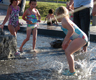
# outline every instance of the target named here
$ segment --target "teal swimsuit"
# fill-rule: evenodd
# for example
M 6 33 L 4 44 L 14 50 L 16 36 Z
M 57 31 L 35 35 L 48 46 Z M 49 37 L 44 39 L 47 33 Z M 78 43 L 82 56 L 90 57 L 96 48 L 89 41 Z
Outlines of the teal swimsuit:
M 69 38 L 72 40 L 73 40 L 77 38 L 81 38 L 85 40 L 87 44 L 88 40 L 87 35 L 75 24 L 71 21 L 73 23 L 74 31 L 73 35 Z M 69 31 L 65 28 L 61 27 L 61 28 L 66 35 L 68 32 Z
M 28 24 L 27 22 L 27 26 L 32 28 L 33 29 L 38 26 L 38 22 L 37 24 L 38 21 L 35 14 L 30 14 L 32 15 L 27 16 L 27 19 L 31 21 L 33 21 L 31 22 L 36 24 Z

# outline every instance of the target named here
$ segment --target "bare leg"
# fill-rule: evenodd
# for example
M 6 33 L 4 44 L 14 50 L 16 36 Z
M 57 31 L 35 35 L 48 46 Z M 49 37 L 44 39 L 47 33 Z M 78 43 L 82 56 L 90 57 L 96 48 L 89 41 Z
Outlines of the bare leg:
M 19 49 L 20 49 L 21 52 L 22 50 L 22 48 L 26 42 L 30 39 L 31 31 L 33 30 L 29 29 L 28 28 L 27 26 L 27 35 L 26 39 L 22 42 L 22 44 Z
M 78 50 L 82 47 L 83 47 L 86 42 L 85 40 L 81 38 L 76 38 L 78 39 L 73 40 L 68 46 L 65 50 L 65 53 L 68 61 L 69 67 L 71 73 L 75 72 L 74 63 L 74 57 L 73 59 L 72 54 Z
M 19 25 L 15 28 L 16 34 L 19 29 L 20 31 L 20 26 Z
M 12 25 L 8 25 L 8 28 L 11 34 L 16 37 L 16 33 L 15 29 Z
M 8 28 L 10 32 L 14 37 L 15 35 L 15 38 L 17 38 L 17 29 L 16 31 L 17 26 L 15 29 L 12 25 L 8 25 Z M 17 49 L 15 55 L 19 55 L 21 54 L 17 52 Z M 18 39 L 16 39 L 16 40 L 17 40 Z M 16 47 L 17 47 L 17 46 L 16 45 Z
M 35 50 L 36 43 L 37 35 L 37 27 L 33 29 L 33 50 Z

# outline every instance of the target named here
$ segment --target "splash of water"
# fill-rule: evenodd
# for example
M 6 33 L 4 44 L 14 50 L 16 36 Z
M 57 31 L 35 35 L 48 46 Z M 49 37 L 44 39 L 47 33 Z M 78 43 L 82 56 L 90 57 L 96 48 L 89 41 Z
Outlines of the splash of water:
M 63 69 L 63 63 L 56 61 L 52 62 L 52 63 L 50 67 L 57 71 L 59 73 L 61 73 Z
M 62 63 L 58 61 L 53 61 L 51 62 L 47 62 L 47 63 L 43 65 L 41 65 L 45 67 L 46 65 L 46 68 L 58 73 L 62 73 L 61 72 L 63 68 L 63 63 Z
M 75 57 L 79 56 L 78 57 L 78 61 L 75 61 L 75 68 L 77 66 L 76 72 L 77 72 L 78 79 L 85 78 L 86 78 L 92 75 L 92 71 L 95 67 L 96 69 L 96 64 L 95 66 L 96 62 L 96 61 L 90 62 L 90 60 L 91 56 L 90 56 L 93 50 L 94 49 L 96 48 L 92 48 L 89 52 L 85 53 L 81 53 L 74 56 Z M 82 60 L 82 58 L 83 58 L 83 59 Z
M 91 73 L 92 75 L 92 70 L 95 66 L 96 68 L 96 61 L 92 63 L 91 63 L 88 69 L 90 75 Z
M 67 61 L 61 61 L 63 60 L 59 61 L 54 60 L 54 58 L 50 58 L 49 60 L 49 56 L 47 61 L 47 58 L 42 60 L 45 60 L 42 62 L 44 62 L 42 66 L 41 64 L 41 68 L 46 69 L 52 70 L 50 71 L 55 74 L 54 76 L 59 78 L 57 79 L 60 80 L 60 79 L 63 80 L 63 79 L 70 80 L 74 80 L 72 79 L 76 80 L 80 80 L 78 79 L 83 80 L 81 79 L 88 80 L 92 80 L 88 78 L 91 78 L 91 76 L 93 72 L 93 70 L 96 66 L 95 63 L 96 65 L 96 61 L 91 62 L 90 59 L 91 59 L 90 54 L 92 54 L 92 50 L 94 53 L 93 49 L 94 48 L 90 49 L 91 50 L 85 53 L 81 53 L 83 52 L 77 54 L 77 52 L 75 56 L 74 54 L 75 59 L 78 59 L 76 60 L 78 61 L 75 60 L 75 67 L 78 67 L 76 69 L 76 73 L 77 75 L 73 77 L 71 76 L 72 77 L 62 75 L 61 72 L 65 69 L 67 68 L 68 69 L 67 59 L 64 59 Z M 51 76 L 53 79 L 53 75 Z M 56 74 L 59 73 L 61 74 Z

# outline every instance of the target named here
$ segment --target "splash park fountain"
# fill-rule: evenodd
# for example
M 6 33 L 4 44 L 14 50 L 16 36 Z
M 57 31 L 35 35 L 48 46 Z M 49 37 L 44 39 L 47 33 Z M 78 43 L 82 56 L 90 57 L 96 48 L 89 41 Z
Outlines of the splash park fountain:
M 74 56 L 75 61 L 76 75 L 72 76 L 66 76 L 62 75 L 62 72 L 67 69 L 68 69 L 68 65 L 66 57 L 62 48 L 59 48 L 55 49 L 50 46 L 50 42 L 55 40 L 57 39 L 61 39 L 62 41 L 62 38 L 53 37 L 38 35 L 37 40 L 36 48 L 38 52 L 39 53 L 35 53 L 29 50 L 33 49 L 32 48 L 32 35 L 29 41 L 24 45 L 23 50 L 24 50 L 20 57 L 19 58 L 4 60 L 0 60 L 0 80 L 96 80 L 96 54 L 95 56 L 96 48 L 96 43 L 91 42 L 89 47 L 88 48 L 88 52 L 86 53 L 76 53 Z M 18 33 L 17 36 L 17 47 L 19 48 L 21 44 L 24 39 L 25 37 L 26 39 L 26 34 L 20 33 Z M 7 30 L 6 33 L 9 33 Z

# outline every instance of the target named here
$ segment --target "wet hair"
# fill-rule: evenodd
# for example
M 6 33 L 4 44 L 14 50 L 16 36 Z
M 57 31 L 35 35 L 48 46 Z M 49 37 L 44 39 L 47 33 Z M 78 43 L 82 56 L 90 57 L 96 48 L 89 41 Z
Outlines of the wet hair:
M 49 9 L 48 13 L 51 14 L 55 13 L 54 12 L 54 10 L 53 9 Z
M 63 6 L 61 6 L 57 8 L 55 12 L 56 16 L 58 14 L 68 16 L 69 14 L 69 12 L 67 8 Z
M 10 4 L 9 7 L 13 2 L 14 1 L 18 1 L 16 0 L 10 0 Z M 17 0 L 20 1 L 21 3 L 21 0 Z
M 37 0 L 30 0 L 29 3 L 29 5 L 32 1 L 37 2 Z

